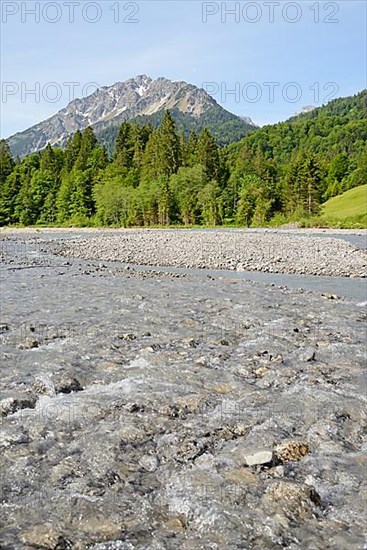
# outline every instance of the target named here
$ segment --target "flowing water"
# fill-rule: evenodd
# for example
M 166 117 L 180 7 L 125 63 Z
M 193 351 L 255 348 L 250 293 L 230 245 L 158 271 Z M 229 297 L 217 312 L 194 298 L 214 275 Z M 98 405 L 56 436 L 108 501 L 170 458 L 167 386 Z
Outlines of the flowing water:
M 34 235 L 2 241 L 1 292 L 1 392 L 2 396 L 1 469 L 2 523 L 1 548 L 97 549 L 261 549 L 265 548 L 360 549 L 364 545 L 366 388 L 364 374 L 366 355 L 365 281 L 354 279 L 138 267 L 53 256 L 44 242 L 59 238 L 54 231 L 35 240 Z M 258 450 L 270 452 L 273 458 L 248 466 L 246 457 Z M 291 456 L 273 452 L 278 445 L 307 449 Z M 76 230 L 69 238 L 86 237 Z

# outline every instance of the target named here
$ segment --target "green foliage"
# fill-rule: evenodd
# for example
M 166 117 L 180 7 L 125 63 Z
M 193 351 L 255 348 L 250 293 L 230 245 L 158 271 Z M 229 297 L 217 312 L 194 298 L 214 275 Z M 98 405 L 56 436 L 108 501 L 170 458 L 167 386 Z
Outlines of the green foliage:
M 283 123 L 265 127 L 248 135 L 239 143 L 221 149 L 213 134 L 205 127 L 189 133 L 170 112 L 159 114 L 159 123 L 155 130 L 151 123 L 123 122 L 116 136 L 116 147 L 109 159 L 105 146 L 99 144 L 92 128 L 77 133 L 68 140 L 65 150 L 48 146 L 40 153 L 32 154 L 15 164 L 5 141 L 0 142 L 0 224 L 44 224 L 136 226 L 165 226 L 173 224 L 195 225 L 202 224 L 213 226 L 224 223 L 240 226 L 261 226 L 300 221 L 304 224 L 350 223 L 361 226 L 364 222 L 363 212 L 349 208 L 345 199 L 339 203 L 344 214 L 329 211 L 337 197 L 323 207 L 326 200 L 346 191 L 351 192 L 367 183 L 367 120 L 366 107 L 367 91 L 353 97 L 335 101 L 326 106 Z
M 220 189 L 218 184 L 214 179 L 205 185 L 205 186 L 200 192 L 198 196 L 198 202 L 201 209 L 202 222 L 206 225 L 214 226 L 220 224 L 222 220 L 222 207 L 220 193 Z
M 290 214 L 295 214 L 299 216 L 310 216 L 318 213 L 322 195 L 323 194 L 324 178 L 323 170 L 321 164 L 315 155 L 311 153 L 299 152 L 293 160 L 289 163 L 285 179 L 285 191 L 287 206 L 287 212 Z
M 204 128 L 208 128 L 215 139 L 219 146 L 224 146 L 239 140 L 255 130 L 256 127 L 242 120 L 237 116 L 225 110 L 218 106 L 213 106 L 200 116 L 196 117 L 183 113 L 177 109 L 172 109 L 171 114 L 175 122 L 178 133 L 183 132 L 186 138 L 194 131 L 198 136 Z M 116 141 L 119 131 L 119 125 L 96 129 L 96 134 L 99 141 L 105 145 L 111 157 L 114 153 Z M 130 123 L 141 127 L 148 127 L 156 129 L 160 126 L 165 115 L 165 111 L 161 110 L 151 115 L 138 116 L 131 120 Z
M 200 211 L 200 206 L 198 198 L 200 192 L 205 186 L 207 182 L 207 178 L 204 167 L 198 164 L 191 167 L 181 167 L 177 174 L 173 175 L 170 179 L 171 195 L 175 197 L 176 205 L 176 212 L 179 222 L 188 225 L 199 223 Z
M 6 140 L 2 139 L 0 142 L 0 187 L 4 184 L 6 179 L 12 172 L 14 168 L 15 164 L 9 147 Z

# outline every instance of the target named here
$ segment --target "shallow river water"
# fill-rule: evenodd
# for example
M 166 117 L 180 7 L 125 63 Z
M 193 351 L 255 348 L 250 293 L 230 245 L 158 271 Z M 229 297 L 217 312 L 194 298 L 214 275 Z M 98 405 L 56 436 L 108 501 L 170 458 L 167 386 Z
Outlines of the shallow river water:
M 1 548 L 18 550 L 35 548 L 115 550 L 185 549 L 360 549 L 364 547 L 366 447 L 366 391 L 365 378 L 366 344 L 365 283 L 358 279 L 334 280 L 330 278 L 135 267 L 120 264 L 58 257 L 48 252 L 44 243 L 28 240 L 31 236 L 2 241 L 0 338 L 2 357 L 0 368 L 2 427 L 0 439 L 2 520 Z M 57 238 L 54 233 L 41 235 L 45 241 Z

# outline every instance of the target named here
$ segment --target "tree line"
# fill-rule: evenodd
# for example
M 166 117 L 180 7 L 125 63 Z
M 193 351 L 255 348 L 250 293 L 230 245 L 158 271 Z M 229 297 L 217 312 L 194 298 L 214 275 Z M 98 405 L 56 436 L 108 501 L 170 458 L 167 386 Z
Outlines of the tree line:
M 120 126 L 113 155 L 109 156 L 104 146 L 100 144 L 91 128 L 75 132 L 64 149 L 48 146 L 41 152 L 29 155 L 22 160 L 14 159 L 5 140 L 0 141 L 0 224 L 49 225 L 163 226 L 171 224 L 204 225 L 236 224 L 243 226 L 259 226 L 278 219 L 297 219 L 318 214 L 324 200 L 349 188 L 366 183 L 367 169 L 367 123 L 362 118 L 343 120 L 341 115 L 330 131 L 330 118 L 337 116 L 323 113 L 319 116 L 307 117 L 257 130 L 236 144 L 221 148 L 206 127 L 199 134 L 178 132 L 172 115 L 167 110 L 158 128 L 154 129 L 152 125 L 123 122 Z

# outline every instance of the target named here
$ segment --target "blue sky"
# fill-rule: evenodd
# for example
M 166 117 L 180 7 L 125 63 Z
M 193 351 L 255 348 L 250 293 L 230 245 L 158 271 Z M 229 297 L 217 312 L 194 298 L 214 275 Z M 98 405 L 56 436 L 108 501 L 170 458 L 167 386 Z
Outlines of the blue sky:
M 287 118 L 307 104 L 320 105 L 329 98 L 349 95 L 366 88 L 366 35 L 367 3 L 363 0 L 350 0 L 330 2 L 300 1 L 249 2 L 153 1 L 128 2 L 112 0 L 94 2 L 75 0 L 73 7 L 65 1 L 40 1 L 22 2 L 2 0 L 1 76 L 2 84 L 1 113 L 1 137 L 7 137 L 52 115 L 67 104 L 70 98 L 82 97 L 99 86 L 109 85 L 140 74 L 186 81 L 213 91 L 212 96 L 227 109 L 240 115 L 249 116 L 258 124 L 273 123 Z M 37 90 L 35 94 L 26 94 L 31 89 Z

